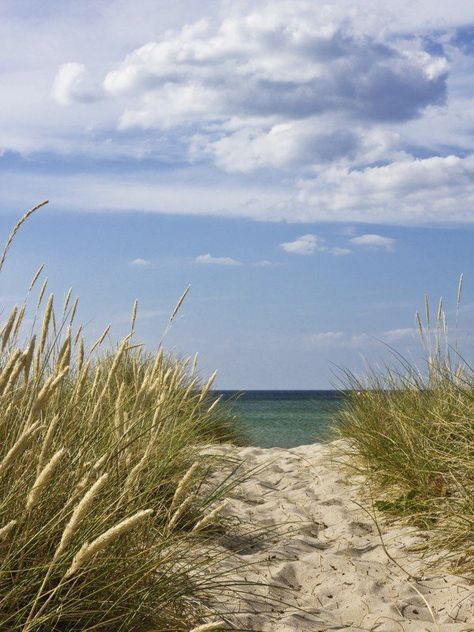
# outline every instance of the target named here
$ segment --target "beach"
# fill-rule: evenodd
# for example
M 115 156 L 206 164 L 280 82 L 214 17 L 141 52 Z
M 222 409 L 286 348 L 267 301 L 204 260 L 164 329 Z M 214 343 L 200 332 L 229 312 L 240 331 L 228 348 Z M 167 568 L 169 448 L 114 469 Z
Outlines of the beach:
M 225 593 L 213 606 L 221 612 L 229 628 L 282 632 L 338 630 L 390 632 L 459 631 L 474 630 L 473 588 L 463 578 L 426 568 L 420 553 L 408 552 L 408 548 L 430 537 L 426 532 L 416 532 L 413 528 L 376 523 L 360 504 L 361 479 L 341 464 L 337 441 L 326 445 L 314 444 L 289 449 L 223 446 L 216 450 L 239 460 L 253 473 L 235 489 L 225 511 L 228 516 L 237 516 L 238 525 L 221 540 L 220 547 L 235 554 L 224 565 L 235 581 L 251 584 L 235 586 L 238 594 Z

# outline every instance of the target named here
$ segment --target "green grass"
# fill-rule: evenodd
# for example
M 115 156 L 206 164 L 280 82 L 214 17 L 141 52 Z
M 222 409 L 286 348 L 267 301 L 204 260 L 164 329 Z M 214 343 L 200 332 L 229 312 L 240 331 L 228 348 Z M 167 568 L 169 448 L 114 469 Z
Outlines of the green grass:
M 77 305 L 69 293 L 58 311 L 44 281 L 33 307 L 30 292 L 41 283 L 36 276 L 24 305 L 13 309 L 0 332 L 0 630 L 6 632 L 107 631 L 187 631 L 203 620 L 203 605 L 210 592 L 223 589 L 227 581 L 210 544 L 199 546 L 212 523 L 220 522 L 218 507 L 233 481 L 213 485 L 208 474 L 217 467 L 231 473 L 234 466 L 215 457 L 202 457 L 202 445 L 235 438 L 225 411 L 208 395 L 213 379 L 202 385 L 193 362 L 177 359 L 160 349 L 156 355 L 146 355 L 134 340 L 135 307 L 132 313 L 131 334 L 115 347 L 103 352 L 106 335 L 88 350 L 74 320 Z
M 421 371 L 400 356 L 385 372 L 369 371 L 369 375 L 360 379 L 349 373 L 345 373 L 344 386 L 352 391 L 337 419 L 337 432 L 346 440 L 352 463 L 366 475 L 375 508 L 432 533 L 424 546 L 425 551 L 437 564 L 472 577 L 474 573 L 474 371 L 460 355 L 457 342 L 452 348 L 448 343 L 446 320 L 441 303 L 435 325 L 432 331 L 428 304 L 424 325 L 418 315 L 419 332 L 425 349 L 426 362 Z

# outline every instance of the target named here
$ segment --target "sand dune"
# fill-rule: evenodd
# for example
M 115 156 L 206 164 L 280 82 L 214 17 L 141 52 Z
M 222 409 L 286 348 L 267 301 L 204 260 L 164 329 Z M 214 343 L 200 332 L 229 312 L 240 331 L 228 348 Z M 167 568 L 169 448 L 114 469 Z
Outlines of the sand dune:
M 417 535 L 407 527 L 383 527 L 383 541 L 387 550 L 406 572 L 387 556 L 373 521 L 356 503 L 359 482 L 334 462 L 334 447 L 314 444 L 291 449 L 225 448 L 251 467 L 267 465 L 239 487 L 230 502 L 229 512 L 238 516 L 241 523 L 235 535 L 224 540 L 222 546 L 235 552 L 234 566 L 246 565 L 235 570 L 235 579 L 267 584 L 244 589 L 240 597 L 223 595 L 219 608 L 227 608 L 229 627 L 276 632 L 338 630 L 373 630 L 378 632 L 459 631 L 474 630 L 473 588 L 462 578 L 425 572 L 425 578 L 417 581 L 407 574 L 418 577 L 423 575 L 423 565 L 418 554 L 408 553 L 405 548 L 430 534 Z M 247 533 L 258 525 L 268 536 L 262 541 Z

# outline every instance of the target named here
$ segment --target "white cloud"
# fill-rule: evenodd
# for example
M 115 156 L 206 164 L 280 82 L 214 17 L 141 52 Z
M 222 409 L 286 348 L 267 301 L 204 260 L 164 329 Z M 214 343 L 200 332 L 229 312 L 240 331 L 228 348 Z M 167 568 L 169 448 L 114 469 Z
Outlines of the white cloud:
M 194 133 L 187 137 L 190 160 L 195 161 L 211 158 L 219 168 L 229 172 L 247 173 L 262 168 L 280 169 L 306 165 L 322 165 L 340 160 L 368 162 L 403 155 L 398 132 L 382 127 L 385 122 L 402 123 L 417 117 L 428 106 L 445 103 L 448 66 L 445 56 L 426 53 L 417 38 L 387 35 L 389 22 L 383 10 L 347 8 L 343 2 L 321 7 L 307 0 L 281 1 L 269 3 L 261 1 L 232 10 L 219 22 L 203 19 L 132 50 L 104 79 L 104 88 L 113 100 L 126 104 L 119 121 L 119 129 L 179 129 L 186 138 L 185 128 L 194 127 Z
M 329 250 L 330 254 L 334 256 L 346 256 L 350 254 L 352 254 L 353 250 L 346 248 L 334 247 Z
M 239 261 L 230 257 L 215 257 L 208 253 L 209 254 L 200 255 L 196 257 L 195 262 L 199 264 L 211 265 L 226 266 L 239 266 L 243 264 Z
M 145 93 L 140 108 L 127 108 L 120 117 L 119 128 L 125 130 L 129 128 L 137 127 L 148 129 L 156 127 L 169 128 L 183 124 L 188 124 L 198 121 L 207 120 L 216 107 L 216 95 L 210 90 L 197 84 L 183 85 L 171 85 L 163 85 L 159 93 L 155 92 Z
M 310 335 L 309 340 L 310 344 L 317 347 L 333 347 L 358 349 L 366 347 L 374 344 L 375 338 L 365 333 L 350 334 L 340 331 L 330 331 L 326 332 L 322 332 Z
M 298 238 L 292 242 L 285 242 L 279 245 L 288 253 L 302 255 L 311 255 L 317 252 L 322 252 L 336 257 L 350 255 L 353 251 L 347 248 L 335 247 L 326 246 L 325 239 L 313 234 L 306 234 Z
M 356 154 L 363 144 L 368 144 L 368 138 L 362 139 L 360 135 L 346 129 L 334 129 L 327 131 L 322 120 L 312 119 L 293 120 L 273 125 L 268 129 L 263 129 L 248 122 L 244 128 L 220 137 L 218 140 L 207 139 L 201 135 L 195 136 L 191 144 L 190 155 L 194 157 L 200 152 L 205 152 L 211 155 L 217 166 L 225 171 L 246 173 L 263 168 L 283 168 L 307 163 L 316 164 L 329 162 Z
M 398 329 L 376 332 L 370 334 L 365 332 L 353 333 L 348 333 L 341 331 L 333 331 L 321 332 L 310 335 L 307 339 L 311 345 L 318 347 L 330 347 L 345 348 L 361 350 L 376 347 L 382 347 L 384 342 L 388 344 L 409 343 L 416 340 L 416 330 L 413 328 L 398 328 Z
M 391 238 L 375 234 L 365 234 L 350 239 L 350 242 L 358 246 L 363 246 L 378 249 L 393 250 L 395 240 Z
M 329 331 L 327 332 L 322 332 L 315 334 L 310 335 L 309 339 L 311 343 L 317 346 L 332 346 L 336 344 L 340 344 L 344 339 L 344 333 L 341 331 Z
M 6 171 L 0 171 L 0 186 L 3 192 L 0 209 L 23 208 L 33 199 L 49 198 L 54 191 L 52 202 L 57 209 L 103 212 L 121 212 L 132 211 L 228 217 L 244 217 L 259 221 L 285 221 L 295 223 L 304 223 L 324 221 L 406 225 L 474 222 L 474 156 L 461 159 L 429 159 L 409 162 L 416 172 L 418 162 L 423 162 L 429 177 L 420 171 L 418 185 L 409 173 L 409 165 L 402 165 L 407 177 L 390 183 L 390 176 L 399 170 L 398 164 L 352 172 L 337 169 L 323 170 L 317 180 L 299 180 L 300 197 L 295 197 L 289 181 L 267 183 L 259 179 L 242 183 L 225 174 L 205 174 L 201 169 L 195 173 L 178 170 L 132 172 L 118 175 L 107 173 L 96 174 L 84 173 L 61 175 Z
M 311 234 L 307 234 L 298 238 L 292 242 L 286 242 L 279 245 L 287 252 L 291 254 L 306 255 L 312 255 L 318 250 L 322 240 L 315 235 Z
M 131 261 L 131 265 L 140 266 L 147 266 L 151 264 L 151 261 L 146 259 L 141 258 L 137 258 Z
M 432 222 L 474 222 L 474 153 L 464 158 L 453 156 L 419 159 L 409 158 L 386 165 L 359 169 L 350 169 L 346 167 L 329 168 L 320 172 L 316 179 L 300 180 L 300 202 L 308 207 L 302 215 L 315 220 L 358 221 L 381 223 L 410 224 Z
M 455 28 L 474 23 L 474 9 L 460 0 L 434 6 L 431 0 L 395 5 L 387 0 L 333 0 L 328 4 L 302 0 L 243 0 L 237 3 L 203 0 L 198 3 L 176 0 L 171 11 L 165 0 L 137 0 L 133 7 L 125 0 L 85 4 L 79 13 L 66 2 L 52 11 L 20 8 L 18 3 L 8 0 L 0 24 L 3 93 L 0 114 L 0 154 L 49 155 L 51 173 L 43 179 L 61 193 L 56 199 L 77 196 L 65 206 L 88 210 L 130 210 L 241 216 L 259 220 L 299 222 L 332 221 L 403 224 L 474 222 L 474 157 L 472 153 L 474 59 L 460 46 Z M 180 191 L 166 195 L 166 203 L 141 188 L 154 182 L 141 171 L 144 159 L 159 166 L 191 163 L 184 187 L 216 172 L 214 166 L 231 176 L 232 196 L 224 196 L 207 177 L 202 202 Z M 100 196 L 87 195 L 81 182 L 94 180 L 82 167 L 90 157 L 101 162 Z M 122 184 L 110 166 L 115 158 L 129 162 L 131 175 Z M 77 168 L 74 176 L 50 177 L 66 155 Z M 20 191 L 28 191 L 29 173 L 18 178 Z M 256 190 L 265 191 L 265 202 L 260 207 Z
M 55 77 L 52 91 L 52 95 L 57 102 L 61 105 L 68 105 L 75 101 L 82 102 L 88 102 L 97 100 L 100 95 L 99 91 L 90 84 L 86 68 L 82 63 L 70 62 L 61 65 L 58 70 Z
M 317 5 L 305 0 L 287 2 L 257 3 L 252 10 L 228 16 L 215 28 L 208 19 L 197 22 L 130 52 L 120 64 L 105 77 L 104 88 L 112 96 L 122 95 L 134 101 L 122 119 L 121 126 L 161 127 L 195 120 L 224 122 L 235 116 L 257 116 L 293 120 L 327 112 L 341 111 L 358 119 L 405 120 L 417 116 L 425 106 L 444 101 L 447 65 L 446 58 L 429 54 L 419 48 L 416 41 L 381 40 L 370 24 L 367 28 L 365 12 Z M 268 134 L 278 134 L 274 127 Z

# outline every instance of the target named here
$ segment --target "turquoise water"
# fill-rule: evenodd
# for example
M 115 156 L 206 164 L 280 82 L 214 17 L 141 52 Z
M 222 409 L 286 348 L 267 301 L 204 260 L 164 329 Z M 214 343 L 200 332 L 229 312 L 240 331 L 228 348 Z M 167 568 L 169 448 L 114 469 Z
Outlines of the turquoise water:
M 250 444 L 261 447 L 278 447 L 289 448 L 325 440 L 331 438 L 330 425 L 336 412 L 342 401 L 342 395 L 336 391 L 220 391 L 235 417 L 238 428 L 242 430 Z

